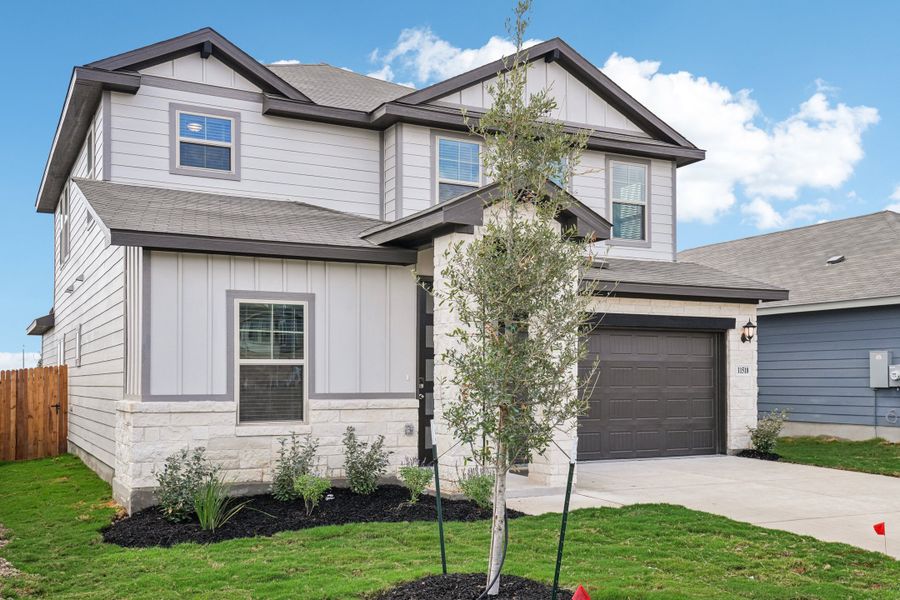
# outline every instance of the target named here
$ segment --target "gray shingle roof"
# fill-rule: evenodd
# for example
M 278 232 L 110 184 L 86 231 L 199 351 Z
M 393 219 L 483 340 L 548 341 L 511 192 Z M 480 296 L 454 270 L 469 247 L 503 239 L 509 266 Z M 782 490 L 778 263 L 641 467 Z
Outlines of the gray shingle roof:
M 610 284 L 601 288 L 605 291 L 613 291 L 624 288 L 626 284 L 634 284 L 675 288 L 711 288 L 750 291 L 749 297 L 763 298 L 775 293 L 784 293 L 782 288 L 692 262 L 672 262 L 619 259 L 603 259 L 603 268 L 593 268 L 587 272 L 585 278 Z
M 358 248 L 378 248 L 373 244 L 360 238 L 359 233 L 383 222 L 295 201 L 272 200 L 121 184 L 83 179 L 74 179 L 102 223 L 111 230 L 262 241 L 310 244 Z
M 897 282 L 900 277 L 900 215 L 889 210 L 876 213 L 696 248 L 679 253 L 679 258 L 760 280 L 790 289 L 790 300 L 770 303 L 766 306 L 789 306 L 898 296 Z M 828 258 L 844 255 L 846 260 L 837 264 L 827 265 Z
M 414 91 L 412 88 L 384 81 L 326 64 L 291 64 L 289 65 L 266 65 L 270 70 L 308 97 L 317 104 L 321 105 L 369 112 L 384 103 L 402 97 Z

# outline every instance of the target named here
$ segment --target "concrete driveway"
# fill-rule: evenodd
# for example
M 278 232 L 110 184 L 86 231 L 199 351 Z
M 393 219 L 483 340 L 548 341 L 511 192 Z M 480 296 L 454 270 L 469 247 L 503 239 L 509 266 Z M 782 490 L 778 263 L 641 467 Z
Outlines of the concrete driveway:
M 671 503 L 762 526 L 812 536 L 822 540 L 841 542 L 876 551 L 884 551 L 883 538 L 875 535 L 871 525 L 885 520 L 888 531 L 888 554 L 900 559 L 900 478 L 726 456 L 698 457 L 580 463 L 577 468 L 577 484 L 571 507 L 577 508 L 645 503 Z M 562 495 L 539 497 L 520 497 L 509 500 L 509 506 L 527 513 L 562 512 Z

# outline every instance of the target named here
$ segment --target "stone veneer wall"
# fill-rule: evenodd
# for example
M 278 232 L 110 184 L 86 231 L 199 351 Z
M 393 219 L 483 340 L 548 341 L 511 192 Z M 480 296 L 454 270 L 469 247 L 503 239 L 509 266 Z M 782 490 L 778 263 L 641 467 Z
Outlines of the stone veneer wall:
M 113 497 L 131 513 L 153 503 L 152 489 L 156 486 L 154 471 L 161 468 L 166 457 L 184 447 L 206 447 L 209 460 L 222 467 L 226 481 L 238 484 L 238 491 L 257 492 L 267 488 L 279 446 L 278 439 L 294 432 L 303 435 L 309 433 L 319 440 L 320 470 L 330 478 L 343 477 L 343 449 L 341 439 L 348 425 L 352 425 L 363 440 L 368 441 L 379 435 L 385 435 L 385 448 L 392 452 L 390 474 L 408 457 L 418 457 L 417 433 L 418 403 L 417 399 L 313 399 L 309 400 L 310 422 L 303 425 L 236 425 L 236 404 L 232 402 L 204 401 L 147 402 L 129 400 L 117 402 L 116 435 L 116 470 L 113 485 Z M 411 436 L 406 433 L 406 425 L 413 425 Z

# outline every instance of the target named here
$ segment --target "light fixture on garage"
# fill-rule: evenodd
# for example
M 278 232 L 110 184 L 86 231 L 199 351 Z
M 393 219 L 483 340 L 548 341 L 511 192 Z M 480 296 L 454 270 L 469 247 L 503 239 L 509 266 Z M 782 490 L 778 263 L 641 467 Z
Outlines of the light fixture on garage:
M 752 341 L 755 333 L 756 325 L 752 323 L 752 321 L 748 319 L 748 322 L 742 327 L 741 332 L 741 341 L 746 343 Z

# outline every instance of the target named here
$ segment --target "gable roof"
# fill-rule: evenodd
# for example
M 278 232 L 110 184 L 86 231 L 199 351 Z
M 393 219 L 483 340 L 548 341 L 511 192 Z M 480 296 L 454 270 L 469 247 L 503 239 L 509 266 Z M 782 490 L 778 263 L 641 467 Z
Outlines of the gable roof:
M 310 102 L 310 99 L 298 90 L 210 27 L 206 27 L 196 31 L 90 63 L 86 66 L 98 69 L 114 71 L 137 71 L 143 68 L 186 55 L 200 52 L 204 57 L 212 55 L 235 70 L 265 91 L 279 94 L 291 99 Z
M 493 183 L 476 189 L 470 192 L 392 222 L 379 224 L 362 233 L 362 238 L 378 244 L 392 244 L 407 247 L 420 247 L 429 244 L 434 237 L 448 231 L 460 228 L 466 229 L 483 223 L 484 207 L 500 199 L 499 184 Z M 599 241 L 609 239 L 612 226 L 607 220 L 551 181 L 546 181 L 546 194 L 562 192 L 570 202 L 557 218 L 563 226 L 574 227 L 580 236 L 592 236 Z
M 542 59 L 548 62 L 557 62 L 610 104 L 648 133 L 670 143 L 687 148 L 697 149 L 697 147 L 626 92 L 594 65 L 561 39 L 557 37 L 526 49 L 528 63 Z M 415 105 L 423 104 L 489 79 L 507 70 L 505 57 L 399 98 L 398 102 Z
M 313 102 L 318 105 L 369 112 L 382 104 L 396 99 L 409 93 L 412 88 L 378 79 L 327 64 L 273 64 L 266 67 L 307 96 Z
M 110 244 L 116 245 L 215 253 L 228 253 L 389 264 L 413 264 L 417 253 L 404 249 L 380 247 L 361 238 L 360 234 L 381 221 L 294 201 L 274 200 L 122 184 L 77 178 L 73 180 L 108 233 Z
M 700 263 L 724 271 L 734 273 L 790 289 L 790 300 L 769 303 L 765 309 L 779 308 L 779 312 L 802 310 L 824 310 L 837 303 L 874 301 L 893 297 L 900 303 L 896 282 L 900 279 L 900 215 L 889 210 L 876 213 L 705 246 L 680 252 L 679 259 Z M 828 264 L 828 258 L 844 255 L 844 262 Z

